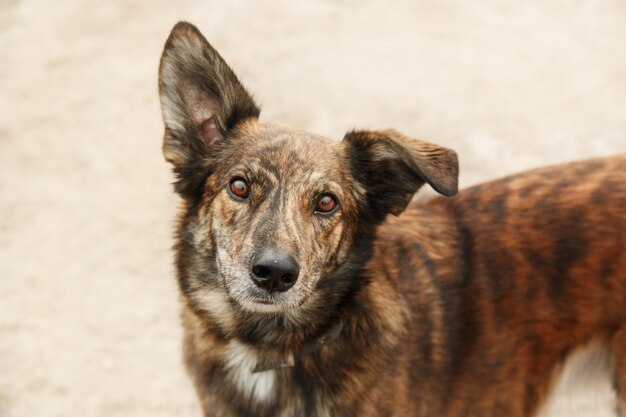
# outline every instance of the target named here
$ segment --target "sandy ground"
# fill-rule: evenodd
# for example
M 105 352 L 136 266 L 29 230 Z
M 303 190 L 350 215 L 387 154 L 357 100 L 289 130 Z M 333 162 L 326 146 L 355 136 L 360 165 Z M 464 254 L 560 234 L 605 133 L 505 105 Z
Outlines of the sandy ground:
M 591 1 L 477 1 L 447 0 L 387 2 L 379 1 L 203 1 L 170 1 L 0 0 L 0 417 L 69 416 L 200 416 L 194 395 L 180 363 L 180 337 L 170 238 L 177 200 L 170 187 L 171 175 L 160 153 L 162 128 L 156 90 L 156 69 L 162 45 L 172 25 L 181 18 L 195 22 L 224 55 L 262 105 L 264 120 L 297 126 L 336 138 L 352 127 L 390 127 L 455 148 L 461 156 L 462 185 L 545 164 L 626 151 L 626 4 L 621 0 Z M 610 416 L 611 400 L 607 381 L 587 382 L 592 394 L 576 394 L 575 402 L 557 401 L 546 416 Z

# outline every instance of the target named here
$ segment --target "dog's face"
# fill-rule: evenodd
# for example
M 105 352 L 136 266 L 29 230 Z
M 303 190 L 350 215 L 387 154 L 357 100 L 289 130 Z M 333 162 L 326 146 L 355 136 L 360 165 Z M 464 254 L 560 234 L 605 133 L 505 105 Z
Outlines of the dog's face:
M 325 307 L 327 303 L 335 302 L 357 284 L 350 282 L 350 271 L 362 266 L 363 259 L 356 256 L 365 252 L 375 228 L 389 213 L 397 215 L 403 210 L 419 187 L 426 182 L 445 195 L 455 194 L 458 168 L 455 153 L 445 148 L 407 138 L 393 131 L 358 131 L 348 133 L 342 141 L 334 141 L 301 131 L 258 122 L 259 109 L 224 61 L 192 25 L 181 23 L 175 27 L 166 44 L 161 61 L 159 80 L 161 102 L 166 129 L 163 148 L 166 159 L 173 164 L 178 180 L 175 187 L 187 202 L 180 233 L 179 264 L 183 294 L 210 314 L 226 316 L 230 309 L 250 313 L 279 313 Z
M 273 311 L 301 305 L 310 299 L 320 278 L 327 276 L 343 262 L 354 235 L 351 225 L 363 190 L 353 186 L 353 179 L 337 143 L 299 131 L 249 121 L 243 123 L 229 136 L 228 155 L 218 162 L 203 191 L 207 202 L 201 206 L 202 235 L 208 238 L 199 244 L 205 247 L 214 247 L 218 273 L 230 297 L 244 308 L 255 311 Z

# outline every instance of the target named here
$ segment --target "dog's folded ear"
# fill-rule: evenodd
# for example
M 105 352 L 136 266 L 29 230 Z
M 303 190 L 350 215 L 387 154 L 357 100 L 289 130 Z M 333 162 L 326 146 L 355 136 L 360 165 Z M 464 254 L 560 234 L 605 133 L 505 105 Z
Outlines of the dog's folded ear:
M 260 111 L 256 104 L 218 52 L 210 45 L 194 25 L 184 22 L 180 22 L 174 26 L 166 43 L 161 57 L 159 71 L 159 93 L 165 128 L 163 151 L 166 160 L 174 165 L 179 175 L 198 165 L 198 161 L 211 155 L 234 127 L 241 121 L 248 118 L 258 118 Z
M 458 161 L 456 153 L 451 149 L 407 137 L 393 130 L 382 131 L 351 131 L 343 139 L 349 161 L 358 180 L 366 189 L 369 206 L 383 216 L 389 213 L 397 216 L 406 208 L 414 194 L 424 183 L 429 183 L 437 192 L 450 197 L 458 192 Z

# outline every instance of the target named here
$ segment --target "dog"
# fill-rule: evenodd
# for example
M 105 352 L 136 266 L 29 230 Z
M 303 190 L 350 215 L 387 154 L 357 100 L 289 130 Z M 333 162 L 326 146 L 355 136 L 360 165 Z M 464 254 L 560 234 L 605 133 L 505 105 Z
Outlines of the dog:
M 611 350 L 619 406 L 626 411 L 626 155 L 539 169 L 469 188 L 457 194 L 458 162 L 454 150 L 407 137 L 393 130 L 348 132 L 340 142 L 295 129 L 259 122 L 260 109 L 224 60 L 191 23 L 179 22 L 166 41 L 159 68 L 159 93 L 165 127 L 163 153 L 176 175 L 175 189 L 184 201 L 177 227 L 175 251 L 184 333 L 184 360 L 206 417 L 257 416 L 310 416 L 529 417 L 539 411 L 569 355 L 592 342 Z M 412 203 L 413 195 L 426 183 L 443 196 Z

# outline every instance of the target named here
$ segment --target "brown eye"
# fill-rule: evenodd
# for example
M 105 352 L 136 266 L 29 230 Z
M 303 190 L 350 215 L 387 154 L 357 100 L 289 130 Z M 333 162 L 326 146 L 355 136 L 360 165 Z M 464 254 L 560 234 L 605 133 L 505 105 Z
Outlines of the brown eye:
M 320 213 L 325 214 L 329 214 L 335 211 L 338 206 L 338 201 L 333 195 L 329 194 L 321 194 L 316 198 L 315 205 L 315 210 Z
M 239 199 L 247 199 L 250 191 L 248 183 L 243 179 L 239 177 L 235 177 L 230 181 L 228 189 L 233 196 Z

